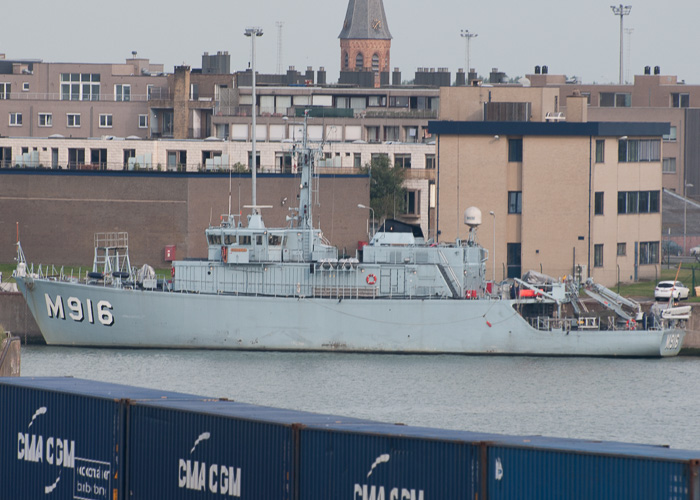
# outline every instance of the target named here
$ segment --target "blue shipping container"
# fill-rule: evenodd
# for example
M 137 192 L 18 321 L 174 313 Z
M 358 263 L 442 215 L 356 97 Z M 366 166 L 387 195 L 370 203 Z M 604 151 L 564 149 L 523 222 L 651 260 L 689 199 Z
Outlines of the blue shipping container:
M 637 499 L 700 500 L 700 490 L 698 472 L 698 452 L 643 445 L 537 438 L 523 442 L 519 438 L 502 436 L 500 443 L 488 443 L 488 475 L 486 497 L 491 500 L 519 498 L 524 499 Z
M 123 482 L 126 398 L 189 397 L 179 394 L 69 378 L 0 378 L 0 499 L 59 499 L 114 500 L 123 498 Z
M 355 426 L 302 427 L 300 433 L 299 499 L 307 500 L 324 500 L 334 498 L 344 498 L 356 500 L 395 500 L 470 499 L 480 498 L 480 449 L 477 436 L 463 432 L 462 437 L 474 438 L 475 443 L 449 438 L 457 433 L 426 432 L 423 436 L 419 432 L 413 433 L 408 428 L 386 424 Z
M 130 408 L 128 441 L 129 459 L 128 473 L 129 495 L 135 499 L 169 498 L 173 499 L 230 497 L 252 499 L 293 499 L 293 458 L 294 442 L 292 426 L 237 416 L 237 411 L 242 405 L 227 401 L 182 401 L 173 404 L 137 403 Z

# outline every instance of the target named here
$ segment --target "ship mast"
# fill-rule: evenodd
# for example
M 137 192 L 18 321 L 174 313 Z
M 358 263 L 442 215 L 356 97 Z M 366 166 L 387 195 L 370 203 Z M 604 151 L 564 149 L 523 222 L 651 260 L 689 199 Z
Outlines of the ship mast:
M 312 189 L 313 175 L 312 171 L 315 160 L 315 151 L 312 151 L 308 144 L 308 110 L 305 110 L 303 128 L 303 135 L 301 151 L 297 153 L 298 165 L 301 165 L 301 174 L 298 221 L 298 227 L 305 229 L 313 229 L 312 210 Z

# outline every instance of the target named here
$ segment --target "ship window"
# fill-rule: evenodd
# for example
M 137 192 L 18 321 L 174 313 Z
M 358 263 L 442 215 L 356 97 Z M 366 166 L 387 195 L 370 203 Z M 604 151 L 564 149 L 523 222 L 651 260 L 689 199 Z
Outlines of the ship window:
M 221 236 L 212 234 L 213 235 L 209 235 L 209 240 L 210 244 L 215 245 L 220 245 L 221 243 Z
M 234 234 L 226 234 L 224 240 L 226 245 L 229 245 L 236 244 L 236 235 Z
M 249 235 L 239 235 L 239 245 L 244 246 L 242 245 L 250 246 L 251 242 L 251 236 Z
M 268 238 L 268 244 L 271 246 L 278 246 L 282 245 L 283 239 L 282 235 L 270 234 Z
M 263 245 L 263 235 L 259 235 L 261 234 L 257 235 L 256 236 L 256 245 L 261 246 Z

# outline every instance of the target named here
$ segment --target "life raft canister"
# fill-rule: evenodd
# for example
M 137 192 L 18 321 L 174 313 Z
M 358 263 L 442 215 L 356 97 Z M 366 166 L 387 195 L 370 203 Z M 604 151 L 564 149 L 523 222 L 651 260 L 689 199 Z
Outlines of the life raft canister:
M 222 261 L 225 263 L 227 262 L 227 247 L 222 245 L 221 250 Z

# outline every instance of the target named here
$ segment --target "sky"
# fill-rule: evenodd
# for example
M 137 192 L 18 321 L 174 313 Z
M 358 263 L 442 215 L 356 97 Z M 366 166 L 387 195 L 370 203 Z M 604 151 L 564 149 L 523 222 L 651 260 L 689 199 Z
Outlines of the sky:
M 256 67 L 259 73 L 276 73 L 280 32 L 277 23 L 281 21 L 281 65 L 284 71 L 291 65 L 298 69 L 326 67 L 328 83 L 338 81 L 340 62 L 339 38 L 347 7 L 347 0 L 265 0 L 245 1 L 123 0 L 113 4 L 90 1 L 23 0 L 3 6 L 3 28 L 0 32 L 0 51 L 9 59 L 39 59 L 45 62 L 120 63 L 131 57 L 132 51 L 171 72 L 174 66 L 183 64 L 200 69 L 203 52 L 229 51 L 232 71 L 247 68 L 251 56 L 250 39 L 243 35 L 246 26 L 262 27 L 264 35 L 256 41 Z M 495 67 L 514 79 L 533 72 L 536 65 L 549 67 L 549 73 L 581 78 L 582 83 L 617 83 L 619 78 L 620 17 L 613 14 L 610 1 L 532 0 L 501 0 L 497 2 L 466 2 L 462 0 L 384 0 L 388 26 L 392 35 L 391 66 L 400 68 L 403 80 L 411 80 L 417 67 L 447 67 L 453 75 L 466 65 L 466 40 L 459 35 L 462 29 L 478 35 L 470 41 L 470 66 L 484 77 Z M 631 0 L 631 13 L 624 17 L 625 38 L 625 78 L 628 82 L 646 66 L 659 66 L 663 75 L 674 75 L 689 84 L 700 84 L 700 29 L 700 0 Z

